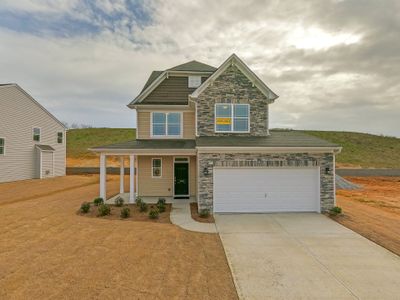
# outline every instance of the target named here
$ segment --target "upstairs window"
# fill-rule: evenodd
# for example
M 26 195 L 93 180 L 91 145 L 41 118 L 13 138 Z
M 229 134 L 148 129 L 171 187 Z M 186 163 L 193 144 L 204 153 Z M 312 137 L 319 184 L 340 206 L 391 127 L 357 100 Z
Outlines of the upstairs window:
M 231 132 L 236 133 L 249 132 L 249 114 L 250 106 L 247 104 L 238 104 L 220 103 L 215 105 L 215 132 Z
M 167 113 L 161 112 L 152 112 L 152 137 L 181 137 L 181 112 L 171 112 Z
M 188 79 L 188 87 L 191 88 L 196 88 L 200 86 L 201 84 L 201 76 L 189 76 Z
M 58 132 L 57 135 L 57 143 L 62 144 L 63 142 L 63 132 Z
M 160 158 L 153 158 L 152 161 L 152 177 L 155 178 L 160 178 L 162 175 L 162 159 Z
M 40 142 L 41 134 L 41 129 L 39 128 L 33 128 L 33 141 L 37 141 Z
M 5 153 L 5 138 L 0 138 L 0 155 L 4 155 Z

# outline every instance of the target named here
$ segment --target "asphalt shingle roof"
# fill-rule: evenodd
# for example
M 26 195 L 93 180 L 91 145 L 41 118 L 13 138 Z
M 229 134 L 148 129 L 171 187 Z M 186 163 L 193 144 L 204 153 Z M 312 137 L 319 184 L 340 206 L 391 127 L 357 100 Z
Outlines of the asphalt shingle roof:
M 170 71 L 186 71 L 205 72 L 214 72 L 217 68 L 197 61 L 195 60 L 188 62 L 174 67 L 167 70 Z
M 55 151 L 55 149 L 49 145 L 36 144 L 36 147 L 43 151 Z
M 113 150 L 123 149 L 127 150 L 132 149 L 195 149 L 195 140 L 181 139 L 173 139 L 169 140 L 135 140 L 119 143 L 109 145 L 94 147 L 91 149 L 106 149 Z

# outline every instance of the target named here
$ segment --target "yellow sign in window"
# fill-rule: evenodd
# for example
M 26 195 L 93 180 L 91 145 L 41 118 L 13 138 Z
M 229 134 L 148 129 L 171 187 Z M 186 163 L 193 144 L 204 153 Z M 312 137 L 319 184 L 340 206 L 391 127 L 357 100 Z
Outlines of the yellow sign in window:
M 231 123 L 231 118 L 224 118 L 218 117 L 220 118 L 216 118 L 216 124 L 219 125 L 230 125 Z

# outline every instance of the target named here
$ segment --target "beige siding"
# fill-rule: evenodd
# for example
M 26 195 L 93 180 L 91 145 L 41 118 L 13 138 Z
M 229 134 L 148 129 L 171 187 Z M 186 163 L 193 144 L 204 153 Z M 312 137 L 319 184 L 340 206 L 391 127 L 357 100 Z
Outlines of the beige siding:
M 169 196 L 173 196 L 173 166 L 174 156 L 138 156 L 138 192 L 139 196 L 163 196 L 167 197 Z M 190 157 L 189 174 L 189 181 L 190 195 L 196 195 L 196 161 L 196 157 Z M 152 158 L 162 158 L 162 174 L 161 178 L 152 178 L 151 169 Z
M 0 137 L 5 138 L 6 147 L 6 151 L 5 155 L 0 155 L 0 182 L 14 181 L 34 178 L 38 178 L 40 174 L 38 169 L 39 165 L 37 152 L 35 148 L 35 144 L 44 144 L 49 145 L 55 149 L 54 166 L 54 176 L 60 176 L 65 175 L 65 156 L 66 152 L 65 141 L 65 128 L 59 123 L 28 96 L 16 86 L 0 86 Z M 41 142 L 34 142 L 32 136 L 32 127 L 37 127 L 41 128 Z M 57 132 L 64 132 L 64 140 L 63 144 L 57 144 Z
M 150 139 L 151 129 L 151 118 L 150 116 L 151 112 L 145 111 L 137 111 L 137 126 L 138 134 L 137 139 Z M 195 115 L 194 111 L 184 111 L 183 114 L 183 139 L 195 139 Z

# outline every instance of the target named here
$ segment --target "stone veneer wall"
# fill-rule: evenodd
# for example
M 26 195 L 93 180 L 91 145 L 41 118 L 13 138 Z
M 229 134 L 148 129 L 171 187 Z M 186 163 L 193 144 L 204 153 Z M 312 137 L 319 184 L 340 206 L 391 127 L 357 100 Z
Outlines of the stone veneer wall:
M 268 100 L 236 66 L 229 66 L 220 76 L 201 93 L 197 99 L 197 127 L 199 136 L 225 136 L 229 135 L 242 136 L 268 136 Z M 218 133 L 214 132 L 215 120 L 215 103 L 233 103 L 250 104 L 250 133 Z
M 256 160 L 263 161 L 276 160 L 297 161 L 312 161 L 317 163 L 320 168 L 320 190 L 321 212 L 327 211 L 335 205 L 335 197 L 334 178 L 333 174 L 334 168 L 334 158 L 332 153 L 283 153 L 275 154 L 231 153 L 198 153 L 198 163 L 198 203 L 199 209 L 213 209 L 213 166 L 232 161 Z M 206 166 L 208 168 L 209 174 L 204 176 L 203 172 L 203 171 Z M 329 168 L 328 174 L 325 174 L 325 168 Z

